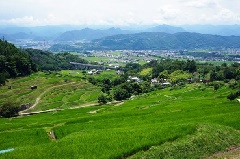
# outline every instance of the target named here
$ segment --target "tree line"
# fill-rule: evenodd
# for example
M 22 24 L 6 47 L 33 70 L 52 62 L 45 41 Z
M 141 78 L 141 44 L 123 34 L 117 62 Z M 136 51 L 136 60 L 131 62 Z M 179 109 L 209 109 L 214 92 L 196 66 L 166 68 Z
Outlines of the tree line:
M 102 93 L 99 97 L 99 103 L 105 104 L 113 99 L 118 100 L 124 100 L 129 98 L 133 95 L 137 95 L 149 92 L 153 90 L 166 88 L 166 86 L 160 84 L 156 85 L 151 85 L 151 79 L 155 78 L 162 83 L 167 81 L 171 83 L 171 87 L 173 88 L 177 86 L 183 86 L 187 83 L 197 82 L 201 82 L 211 87 L 215 90 L 217 90 L 225 84 L 226 82 L 233 91 L 226 97 L 230 100 L 233 100 L 240 96 L 240 64 L 236 63 L 229 65 L 225 63 L 219 66 L 214 65 L 209 63 L 198 63 L 193 60 L 185 60 L 187 61 L 168 59 L 162 59 L 160 60 L 155 60 L 151 61 L 147 64 L 141 65 L 137 63 L 128 63 L 125 67 L 119 68 L 125 73 L 111 81 L 108 79 L 98 80 L 91 77 L 89 79 L 90 82 L 94 84 L 102 87 Z M 146 75 L 141 75 L 140 72 L 147 68 L 152 68 L 150 72 Z M 140 78 L 141 82 L 129 79 L 130 76 L 136 76 Z

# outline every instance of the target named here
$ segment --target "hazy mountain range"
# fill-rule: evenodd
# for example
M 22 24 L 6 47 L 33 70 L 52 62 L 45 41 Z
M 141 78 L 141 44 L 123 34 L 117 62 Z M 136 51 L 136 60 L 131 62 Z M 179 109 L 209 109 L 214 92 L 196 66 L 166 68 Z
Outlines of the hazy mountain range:
M 85 40 L 89 41 L 95 39 L 99 39 L 104 37 L 116 35 L 121 34 L 132 34 L 146 32 L 162 32 L 172 34 L 182 32 L 192 32 L 204 34 L 220 35 L 225 36 L 230 36 L 234 35 L 236 36 L 240 36 L 240 25 L 196 25 L 176 26 L 164 25 L 154 26 L 124 27 L 124 28 L 104 26 L 93 26 L 89 28 L 85 26 L 75 26 L 62 25 L 58 26 L 48 26 L 28 27 L 6 26 L 0 26 L 0 36 L 2 40 L 3 36 L 6 40 L 13 41 L 19 39 L 47 40 L 59 41 L 63 42 L 64 41 L 76 41 Z
M 240 48 L 240 36 L 225 36 L 205 34 L 196 33 L 182 32 L 173 34 L 160 32 L 156 33 L 157 32 L 143 32 L 145 33 L 140 33 L 123 35 L 119 35 L 109 36 L 101 39 L 93 40 L 94 43 L 102 49 L 117 50 L 131 49 L 132 50 L 152 50 L 175 49 L 185 49 L 206 48 L 213 48 L 217 49 L 228 48 Z
M 93 40 L 88 43 L 75 43 L 74 45 L 60 44 L 56 44 L 52 46 L 49 50 L 54 52 L 69 51 L 74 51 L 95 50 L 165 50 L 174 49 L 178 50 L 191 49 L 217 49 L 236 48 L 240 48 L 240 36 L 225 36 L 206 34 L 194 33 L 186 32 L 174 33 L 174 34 L 159 32 L 142 32 L 144 33 L 126 34 L 121 34 L 110 36 L 105 37 L 98 39 Z

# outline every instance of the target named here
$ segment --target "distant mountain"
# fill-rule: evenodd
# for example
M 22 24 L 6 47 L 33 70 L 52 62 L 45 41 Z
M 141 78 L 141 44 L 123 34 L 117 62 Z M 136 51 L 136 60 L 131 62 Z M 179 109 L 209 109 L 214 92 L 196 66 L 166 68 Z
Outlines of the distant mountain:
M 4 39 L 10 41 L 14 41 L 20 39 L 35 39 L 36 37 L 36 35 L 30 34 L 23 32 L 17 32 L 19 33 L 10 34 L 6 34 L 0 33 L 1 40 L 2 39 Z
M 8 26 L 0 26 L 0 40 L 4 36 L 5 40 L 14 41 L 18 39 L 22 39 L 45 40 L 56 40 L 56 42 L 72 41 L 79 40 L 87 40 L 87 41 L 95 39 L 99 39 L 104 37 L 109 36 L 120 34 L 129 34 L 145 32 L 161 32 L 173 34 L 181 32 L 192 32 L 204 34 L 220 35 L 225 36 L 235 35 L 236 36 L 240 36 L 240 25 L 192 25 L 172 26 L 168 25 L 150 26 L 131 26 L 118 28 L 117 26 L 110 28 L 112 26 L 89 26 L 61 25 L 56 26 L 42 26 L 30 27 Z M 92 27 L 88 28 L 85 27 Z
M 57 38 L 56 37 L 55 41 L 68 41 L 85 40 L 90 40 L 102 38 L 108 36 L 120 34 L 126 34 L 131 32 L 129 31 L 122 30 L 118 28 L 112 28 L 105 30 L 96 30 L 88 28 L 84 28 L 86 29 L 78 30 L 68 31 L 62 34 Z
M 1 26 L 0 29 L 0 34 L 1 40 L 3 36 L 4 36 L 6 40 L 13 41 L 17 40 L 18 39 L 24 39 L 43 40 L 53 40 L 64 32 L 75 29 L 79 29 L 83 27 L 79 26 L 76 26 L 60 25 L 58 26 L 44 26 L 28 27 L 10 26 Z M 25 34 L 25 36 L 22 35 Z
M 184 28 L 178 27 L 167 25 L 158 25 L 160 26 L 153 27 L 146 30 L 148 32 L 161 32 L 173 34 L 174 33 L 182 32 L 186 32 L 186 30 L 182 29 Z
M 194 32 L 204 34 L 223 35 L 221 36 L 232 36 L 230 35 L 240 36 L 240 25 L 188 25 L 184 26 L 180 26 L 183 28 L 188 32 Z
M 30 28 L 29 27 L 25 27 L 11 26 L 5 26 L 7 27 L 2 27 L 0 28 L 0 32 L 6 34 L 15 34 L 20 32 L 27 33 L 31 33 L 32 32 Z
M 240 48 L 240 36 L 224 36 L 204 34 L 195 33 L 191 33 L 185 32 L 172 34 L 164 33 L 155 33 L 157 32 L 149 33 L 145 32 L 145 33 L 130 34 L 124 35 L 119 35 L 111 36 L 96 40 L 93 40 L 94 45 L 91 44 L 92 47 L 102 49 L 107 49 L 111 50 L 124 49 L 142 50 L 155 49 L 157 50 L 162 49 L 183 49 L 206 48 Z

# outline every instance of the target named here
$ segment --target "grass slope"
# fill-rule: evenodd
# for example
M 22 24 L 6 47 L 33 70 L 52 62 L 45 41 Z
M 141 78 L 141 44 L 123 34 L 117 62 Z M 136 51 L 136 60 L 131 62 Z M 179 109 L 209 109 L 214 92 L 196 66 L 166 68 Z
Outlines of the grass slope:
M 240 141 L 240 132 L 230 127 L 215 125 L 199 125 L 198 129 L 197 130 L 194 134 L 188 135 L 185 137 L 177 140 L 173 142 L 168 142 L 163 144 L 159 146 L 155 146 L 151 147 L 148 151 L 142 151 L 128 158 L 131 159 L 135 159 L 139 158 L 143 159 L 160 158 L 183 158 L 187 159 L 198 158 L 208 157 L 211 154 L 215 152 L 227 150 L 232 146 L 234 146 L 239 145 Z
M 18 79 L 11 79 L 7 84 L 7 86 L 0 87 L 0 104 L 1 104 L 7 101 L 16 101 L 21 104 L 25 104 L 29 103 L 34 104 L 36 99 L 40 98 L 39 102 L 36 107 L 28 111 L 35 111 L 51 109 L 56 108 L 69 108 L 75 106 L 79 106 L 83 104 L 97 103 L 97 97 L 100 92 L 100 88 L 96 87 L 85 80 L 82 80 L 83 75 L 76 71 L 74 74 L 69 71 L 64 71 L 60 73 L 51 73 L 51 74 L 40 72 L 27 77 L 22 78 Z M 39 87 L 35 90 L 31 90 L 31 85 L 36 85 Z M 12 89 L 8 89 L 8 85 L 12 87 Z
M 213 153 L 224 150 L 232 146 L 240 144 L 239 134 L 240 124 L 240 108 L 239 103 L 232 101 L 228 101 L 226 97 L 231 90 L 226 86 L 221 87 L 219 90 L 215 91 L 210 87 L 199 84 L 192 84 L 182 88 L 160 90 L 132 98 L 120 106 L 104 106 L 92 107 L 41 114 L 19 118 L 5 119 L 0 119 L 0 134 L 3 140 L 0 145 L 1 149 L 15 148 L 14 151 L 0 155 L 0 158 L 73 158 L 124 158 L 130 156 L 138 158 L 144 157 L 161 158 L 198 158 L 205 157 Z M 57 138 L 57 142 L 48 138 L 48 132 L 53 130 Z M 99 110 L 94 114 L 88 113 L 95 110 Z M 11 138 L 8 137 L 12 134 Z

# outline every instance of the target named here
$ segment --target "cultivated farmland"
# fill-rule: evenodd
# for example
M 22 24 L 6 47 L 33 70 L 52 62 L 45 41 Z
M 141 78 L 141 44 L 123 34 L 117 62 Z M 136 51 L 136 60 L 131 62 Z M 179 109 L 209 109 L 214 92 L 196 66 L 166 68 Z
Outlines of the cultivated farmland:
M 226 84 L 217 90 L 210 86 L 198 83 L 189 84 L 184 87 L 166 88 L 137 96 L 125 101 L 120 105 L 106 105 L 90 107 L 81 107 L 78 109 L 68 109 L 30 116 L 21 117 L 6 119 L 0 118 L 0 136 L 1 140 L 0 149 L 7 149 L 14 148 L 14 151 L 2 154 L 0 154 L 0 158 L 18 158 L 20 159 L 45 158 L 129 158 L 198 158 L 207 157 L 216 152 L 228 150 L 228 148 L 240 146 L 240 115 L 240 105 L 235 101 L 230 101 L 226 98 L 230 91 L 229 86 Z M 24 78 L 12 81 L 13 90 L 2 89 L 1 95 L 6 97 L 10 92 L 14 90 L 15 85 L 19 84 L 19 89 L 29 85 L 35 79 L 41 79 L 44 84 L 45 88 L 38 88 L 34 93 L 26 89 L 27 96 L 23 94 L 21 96 L 13 94 L 9 99 L 17 98 L 19 101 L 24 100 L 29 100 L 33 102 L 42 92 L 46 91 L 41 97 L 39 104 L 33 109 L 40 110 L 58 108 L 69 108 L 82 105 L 86 103 L 93 103 L 98 99 L 87 96 L 88 92 L 92 97 L 99 92 L 98 87 L 92 85 L 76 75 L 76 78 L 72 75 L 55 74 L 47 75 L 40 73 Z

